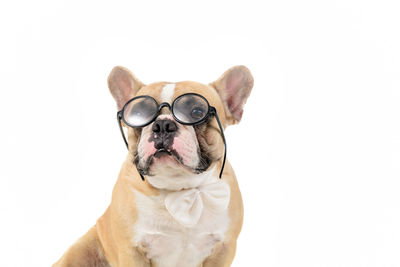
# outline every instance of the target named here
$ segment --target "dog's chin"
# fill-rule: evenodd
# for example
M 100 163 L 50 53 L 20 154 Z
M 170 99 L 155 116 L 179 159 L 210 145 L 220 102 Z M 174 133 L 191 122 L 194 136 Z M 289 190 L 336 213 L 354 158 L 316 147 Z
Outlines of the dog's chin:
M 164 153 L 166 154 L 158 155 L 156 154 L 152 159 L 152 161 L 149 167 L 149 170 L 148 175 L 151 176 L 157 176 L 161 175 L 166 176 L 176 176 L 185 175 L 193 173 L 193 170 L 183 164 L 176 156 L 168 154 Z
M 179 155 L 175 152 L 161 151 L 163 152 L 156 152 L 147 159 L 142 161 L 147 163 L 143 168 L 137 165 L 138 169 L 149 183 L 153 186 L 159 189 L 172 190 L 179 190 L 197 187 L 202 184 L 212 176 L 213 176 L 215 168 L 208 168 L 201 170 L 187 166 L 182 161 Z
M 177 152 L 173 150 L 168 150 L 162 149 L 157 151 L 151 155 L 146 159 L 141 159 L 136 162 L 137 167 L 141 174 L 147 176 L 156 176 L 160 175 L 165 176 L 179 176 L 183 175 L 187 176 L 189 174 L 198 173 L 198 170 L 187 165 L 183 161 L 181 157 Z M 194 159 L 193 162 L 197 162 Z

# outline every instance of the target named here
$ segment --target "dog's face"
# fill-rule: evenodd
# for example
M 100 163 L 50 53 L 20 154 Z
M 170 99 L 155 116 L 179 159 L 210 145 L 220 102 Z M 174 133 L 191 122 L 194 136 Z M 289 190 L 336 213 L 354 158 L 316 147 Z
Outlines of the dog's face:
M 178 176 L 190 173 L 197 174 L 206 171 L 212 163 L 217 161 L 221 156 L 223 152 L 223 144 L 216 120 L 211 116 L 202 124 L 195 126 L 181 124 L 175 120 L 169 109 L 165 107 L 155 121 L 144 128 L 135 130 L 138 136 L 137 144 L 137 148 L 133 150 L 138 168 L 143 174 L 151 176 L 170 175 Z M 174 100 L 179 96 L 191 92 L 198 93 L 210 100 L 219 100 L 218 94 L 207 86 L 199 83 L 189 82 L 182 82 L 178 83 L 157 83 L 146 86 L 138 91 L 138 95 L 147 95 L 151 96 L 159 103 L 167 103 L 171 105 Z M 222 106 L 220 102 L 212 101 L 213 106 Z M 199 109 L 199 107 L 192 106 L 187 108 Z M 206 110 L 198 110 L 198 112 L 206 112 Z M 223 110 L 219 110 L 222 114 Z
M 223 156 L 224 148 L 222 136 L 216 120 L 214 116 L 208 116 L 203 123 L 196 125 L 183 125 L 175 120 L 168 107 L 164 107 L 153 122 L 142 128 L 132 128 L 125 125 L 128 129 L 128 137 L 129 151 L 137 168 L 154 187 L 177 190 L 197 186 L 210 174 Z M 239 122 L 242 116 L 244 103 L 249 95 L 253 85 L 253 79 L 248 69 L 243 66 L 237 66 L 228 70 L 216 81 L 208 85 L 189 81 L 174 83 L 161 82 L 144 85 L 128 70 L 122 67 L 115 67 L 110 74 L 108 81 L 110 90 L 117 103 L 119 111 L 132 98 L 136 96 L 145 95 L 153 97 L 158 104 L 165 103 L 171 105 L 176 98 L 187 93 L 196 93 L 202 96 L 216 109 L 221 122 L 225 126 Z M 193 116 L 200 116 L 208 111 L 205 108 L 191 103 L 189 98 L 185 106 Z

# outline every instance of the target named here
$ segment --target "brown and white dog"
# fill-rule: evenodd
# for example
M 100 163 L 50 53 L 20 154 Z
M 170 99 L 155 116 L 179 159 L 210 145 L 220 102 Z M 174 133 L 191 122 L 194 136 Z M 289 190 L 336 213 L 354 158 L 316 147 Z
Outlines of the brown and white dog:
M 154 122 L 142 128 L 127 127 L 128 135 L 129 152 L 113 191 L 111 204 L 93 227 L 72 246 L 68 250 L 54 266 L 95 266 L 170 267 L 215 267 L 230 266 L 235 254 L 236 242 L 242 226 L 243 208 L 241 196 L 233 169 L 227 161 L 221 180 L 218 176 L 222 163 L 224 147 L 217 121 L 211 118 L 199 125 L 189 126 L 176 122 L 168 109 L 163 109 Z M 187 81 L 175 83 L 160 82 L 144 85 L 128 69 L 116 66 L 109 75 L 108 82 L 110 91 L 116 101 L 119 111 L 130 98 L 140 95 L 152 96 L 158 103 L 166 102 L 171 104 L 174 99 L 183 94 L 191 92 L 204 96 L 217 111 L 223 127 L 237 123 L 241 120 L 244 105 L 253 87 L 253 78 L 249 70 L 243 66 L 236 66 L 226 71 L 217 81 L 207 85 L 197 82 Z M 167 143 L 179 156 L 179 161 L 176 157 L 167 154 L 156 157 L 155 141 L 152 137 L 154 129 L 153 125 L 161 120 L 173 124 L 174 133 Z M 138 170 L 144 174 L 144 182 L 140 176 Z

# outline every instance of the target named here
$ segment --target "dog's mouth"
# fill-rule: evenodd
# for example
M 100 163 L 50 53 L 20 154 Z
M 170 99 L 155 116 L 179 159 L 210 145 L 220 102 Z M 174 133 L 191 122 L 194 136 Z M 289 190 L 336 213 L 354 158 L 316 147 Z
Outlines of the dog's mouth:
M 154 163 L 155 164 L 176 164 L 188 169 L 189 169 L 189 167 L 185 165 L 182 159 L 182 158 L 177 151 L 173 149 L 170 150 L 163 148 L 159 149 L 155 152 L 155 153 L 151 155 L 147 161 L 149 162 L 149 166 Z
M 164 148 L 160 148 L 162 149 L 158 149 L 152 156 L 156 158 L 161 158 L 163 156 L 171 156 L 173 155 L 172 152 Z
M 166 164 L 174 166 L 178 169 L 180 167 L 189 172 L 198 174 L 204 172 L 208 167 L 211 162 L 207 162 L 208 164 L 198 166 L 197 168 L 193 168 L 185 164 L 177 151 L 173 149 L 169 149 L 161 148 L 148 157 L 144 164 L 140 164 L 137 156 L 135 162 L 135 163 L 139 172 L 143 175 L 147 175 L 151 176 L 154 175 L 150 170 L 152 165 L 157 164 L 161 165 Z
M 150 173 L 150 167 L 155 164 L 160 164 L 177 165 L 176 167 L 181 166 L 185 168 L 190 170 L 190 168 L 183 163 L 182 159 L 177 151 L 173 150 L 174 149 L 169 150 L 165 148 L 161 148 L 148 157 L 146 161 L 142 164 L 138 163 L 141 161 L 136 161 L 137 168 L 142 175 L 154 175 Z

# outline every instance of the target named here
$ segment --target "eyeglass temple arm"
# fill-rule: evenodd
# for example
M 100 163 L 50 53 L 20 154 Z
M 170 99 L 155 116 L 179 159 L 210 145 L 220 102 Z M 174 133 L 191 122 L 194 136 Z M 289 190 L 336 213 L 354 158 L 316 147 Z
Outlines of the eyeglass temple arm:
M 215 114 L 215 117 L 217 121 L 218 125 L 220 129 L 221 134 L 224 144 L 224 152 L 223 161 L 221 169 L 219 176 L 220 180 L 221 179 L 223 172 L 225 164 L 226 158 L 227 149 L 226 144 L 226 140 L 224 134 L 223 127 L 216 110 L 213 106 L 211 111 L 214 116 Z
M 129 150 L 128 142 L 127 142 L 122 126 L 121 121 L 122 117 L 122 113 L 120 110 L 117 114 L 117 118 L 119 127 L 120 130 L 124 141 L 128 150 Z M 143 176 L 138 169 L 138 172 L 142 180 L 144 181 L 144 177 Z
M 121 125 L 122 114 L 120 110 L 117 114 L 117 118 L 120 131 L 122 135 L 122 136 L 127 148 L 129 149 L 127 140 L 126 139 L 125 135 L 123 131 L 122 124 Z

